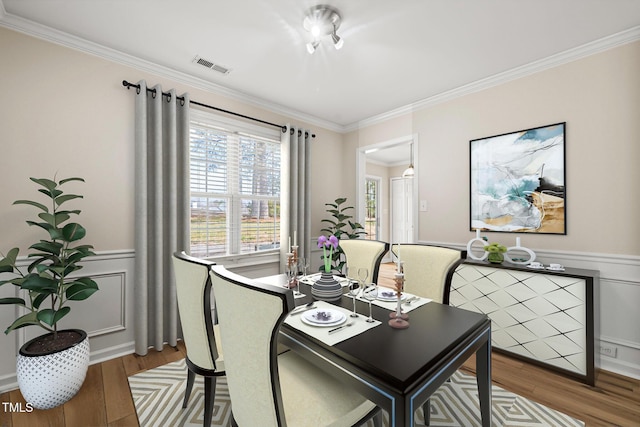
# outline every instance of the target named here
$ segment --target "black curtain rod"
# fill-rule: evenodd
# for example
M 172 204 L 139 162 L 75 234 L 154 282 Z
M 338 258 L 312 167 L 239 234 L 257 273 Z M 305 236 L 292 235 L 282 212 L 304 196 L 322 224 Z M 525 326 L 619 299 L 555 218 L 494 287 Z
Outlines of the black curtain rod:
M 282 133 L 286 132 L 286 126 L 273 123 L 245 115 L 226 110 L 216 107 L 201 103 L 196 101 L 190 100 L 190 104 L 192 104 L 211 109 L 232 115 L 255 121 L 281 129 Z M 134 86 L 138 95 L 140 93 L 141 88 L 139 84 L 133 84 L 123 79 L 122 84 L 129 89 Z M 147 87 L 147 92 L 153 93 L 155 98 L 156 89 Z M 169 102 L 172 94 L 163 92 L 162 95 L 168 98 L 167 102 Z M 175 97 L 182 102 L 184 106 L 184 97 Z M 290 135 L 293 135 L 294 130 L 290 128 Z M 302 131 L 298 129 L 298 136 L 301 136 Z M 308 132 L 305 132 L 305 139 L 309 136 Z M 311 134 L 312 139 L 316 137 L 316 134 Z

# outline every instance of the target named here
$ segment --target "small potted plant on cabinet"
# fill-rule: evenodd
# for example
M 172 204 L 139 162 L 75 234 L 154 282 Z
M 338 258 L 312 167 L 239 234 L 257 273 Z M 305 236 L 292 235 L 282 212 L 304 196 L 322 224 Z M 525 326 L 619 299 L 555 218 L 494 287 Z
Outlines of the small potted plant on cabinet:
M 79 215 L 81 210 L 67 210 L 60 208 L 63 204 L 83 196 L 65 193 L 59 187 L 70 181 L 85 181 L 81 178 L 69 178 L 58 181 L 46 179 L 30 178 L 41 187 L 38 191 L 47 197 L 46 204 L 30 200 L 15 200 L 14 205 L 29 205 L 37 208 L 40 221 L 25 221 L 31 226 L 37 226 L 47 233 L 47 237 L 31 245 L 27 256 L 30 262 L 25 270 L 17 266 L 19 249 L 13 247 L 0 261 L 0 286 L 10 283 L 16 286 L 21 292 L 14 297 L 0 298 L 0 304 L 20 307 L 21 315 L 5 330 L 5 334 L 23 327 L 39 326 L 48 332 L 25 343 L 20 349 L 17 361 L 17 378 L 20 389 L 26 401 L 38 409 L 49 409 L 64 403 L 75 395 L 84 381 L 89 363 L 89 342 L 85 331 L 78 329 L 58 330 L 58 323 L 70 312 L 69 301 L 85 300 L 98 290 L 97 283 L 88 277 L 79 277 L 75 273 L 83 267 L 78 262 L 94 254 L 92 245 L 82 245 L 78 242 L 85 237 L 86 231 L 79 223 L 69 221 L 73 215 Z

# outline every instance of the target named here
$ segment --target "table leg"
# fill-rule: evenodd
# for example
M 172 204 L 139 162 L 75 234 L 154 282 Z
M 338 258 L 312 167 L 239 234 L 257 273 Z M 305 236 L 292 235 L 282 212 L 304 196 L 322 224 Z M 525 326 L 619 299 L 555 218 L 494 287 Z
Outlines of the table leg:
M 479 395 L 482 424 L 483 427 L 491 427 L 491 408 L 492 404 L 491 387 L 491 336 L 490 329 L 487 333 L 487 341 L 476 351 L 476 361 L 477 383 Z

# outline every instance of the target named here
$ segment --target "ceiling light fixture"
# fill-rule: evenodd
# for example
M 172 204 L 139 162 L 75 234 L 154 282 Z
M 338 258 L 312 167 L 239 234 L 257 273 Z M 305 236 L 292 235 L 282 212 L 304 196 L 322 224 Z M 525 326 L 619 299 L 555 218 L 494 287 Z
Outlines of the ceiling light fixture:
M 336 33 L 341 23 L 341 16 L 338 10 L 331 6 L 325 5 L 319 5 L 310 9 L 304 19 L 303 24 L 304 28 L 311 33 L 312 41 L 306 44 L 307 50 L 312 55 L 319 45 L 321 38 L 330 35 L 335 48 L 338 50 L 342 48 L 344 44 L 344 40 L 340 37 Z

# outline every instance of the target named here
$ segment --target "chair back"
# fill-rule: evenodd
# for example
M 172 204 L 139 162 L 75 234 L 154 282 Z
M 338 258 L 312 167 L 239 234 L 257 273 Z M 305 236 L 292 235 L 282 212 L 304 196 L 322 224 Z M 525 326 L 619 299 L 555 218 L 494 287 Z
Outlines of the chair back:
M 424 297 L 443 304 L 449 304 L 451 282 L 455 269 L 466 257 L 466 251 L 439 246 L 419 244 L 401 244 L 400 251 L 400 258 L 403 263 L 403 267 L 405 282 L 405 290 L 410 293 Z M 398 256 L 398 245 L 396 244 L 391 249 L 394 255 Z
M 189 256 L 184 252 L 177 252 L 172 255 L 176 286 L 176 293 L 182 331 L 189 361 L 203 369 L 210 370 L 216 370 L 216 362 L 218 355 L 214 333 L 212 314 L 211 295 L 212 286 L 209 272 L 211 267 L 215 263 Z
M 346 257 L 346 261 L 350 271 L 350 276 L 357 278 L 357 273 L 358 269 L 364 267 L 368 269 L 369 274 L 368 281 L 377 282 L 381 260 L 389 249 L 389 243 L 375 240 L 357 239 L 340 240 L 339 245 L 342 249 Z
M 278 426 L 285 425 L 285 420 L 279 379 L 277 359 L 277 340 L 279 328 L 288 313 L 295 305 L 292 290 L 260 283 L 230 272 L 222 266 L 213 266 L 211 275 L 216 295 L 218 317 L 221 329 L 222 346 L 225 352 L 225 366 L 230 396 L 233 406 L 233 417 L 239 426 Z

